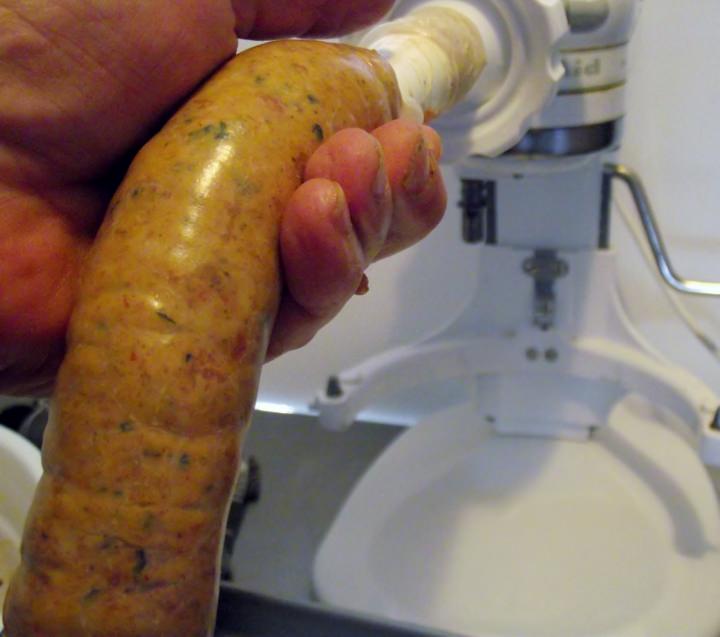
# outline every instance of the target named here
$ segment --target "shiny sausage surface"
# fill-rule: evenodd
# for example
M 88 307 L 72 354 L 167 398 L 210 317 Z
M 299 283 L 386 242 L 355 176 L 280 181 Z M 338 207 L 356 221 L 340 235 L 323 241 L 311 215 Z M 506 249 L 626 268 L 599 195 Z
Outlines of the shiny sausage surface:
M 221 540 L 238 465 L 241 442 L 253 408 L 260 371 L 282 288 L 277 247 L 279 219 L 288 199 L 301 182 L 306 159 L 325 138 L 346 127 L 373 129 L 397 115 L 399 99 L 393 73 L 375 54 L 347 46 L 305 41 L 283 41 L 260 46 L 242 53 L 215 74 L 138 154 L 113 200 L 84 269 L 79 300 L 73 314 L 43 452 L 44 473 L 23 535 L 23 561 L 11 584 L 4 611 L 7 637 L 202 637 L 213 633 Z

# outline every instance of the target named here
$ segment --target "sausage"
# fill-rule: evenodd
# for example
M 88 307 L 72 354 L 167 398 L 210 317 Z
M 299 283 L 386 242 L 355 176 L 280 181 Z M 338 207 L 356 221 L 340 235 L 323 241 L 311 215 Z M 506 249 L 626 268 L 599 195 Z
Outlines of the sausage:
M 346 127 L 374 128 L 397 116 L 400 100 L 393 72 L 375 53 L 349 46 L 307 41 L 282 41 L 259 46 L 240 54 L 216 73 L 137 154 L 114 198 L 85 265 L 68 333 L 68 349 L 59 374 L 43 450 L 44 470 L 24 532 L 21 564 L 11 583 L 4 610 L 7 637 L 198 637 L 212 634 L 218 588 L 220 548 L 242 442 L 253 408 L 260 373 L 281 290 L 277 243 L 280 214 L 302 180 L 305 161 L 323 139 Z

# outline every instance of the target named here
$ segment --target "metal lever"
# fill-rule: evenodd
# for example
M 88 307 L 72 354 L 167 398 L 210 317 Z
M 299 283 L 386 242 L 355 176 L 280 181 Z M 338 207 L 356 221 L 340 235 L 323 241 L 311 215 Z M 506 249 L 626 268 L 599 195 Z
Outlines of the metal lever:
M 629 189 L 643 226 L 649 244 L 659 271 L 664 281 L 672 288 L 682 293 L 705 296 L 715 296 L 720 297 L 720 282 L 714 282 L 686 279 L 678 275 L 672 266 L 664 243 L 646 190 L 638 174 L 625 165 L 615 164 L 605 164 L 605 176 L 607 180 L 617 179 L 623 182 Z

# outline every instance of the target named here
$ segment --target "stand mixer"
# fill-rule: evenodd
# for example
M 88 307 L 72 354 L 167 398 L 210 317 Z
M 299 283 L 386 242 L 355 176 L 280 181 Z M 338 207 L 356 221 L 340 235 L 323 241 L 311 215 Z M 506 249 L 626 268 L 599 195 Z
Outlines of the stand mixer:
M 443 407 L 398 438 L 360 480 L 330 529 L 316 557 L 314 579 L 317 596 L 329 604 L 471 637 L 681 637 L 716 637 L 720 632 L 720 612 L 713 587 L 720 578 L 720 516 L 716 494 L 704 465 L 720 465 L 720 399 L 697 378 L 666 360 L 646 343 L 626 317 L 617 291 L 615 257 L 609 243 L 612 191 L 626 188 L 634 201 L 660 274 L 673 289 L 690 294 L 720 297 L 720 284 L 683 278 L 673 268 L 641 180 L 631 169 L 613 162 L 623 122 L 627 45 L 639 10 L 640 0 L 454 0 L 430 2 L 398 1 L 390 21 L 364 34 L 360 43 L 392 56 L 403 55 L 403 19 L 426 4 L 460 11 L 474 22 L 482 36 L 489 63 L 468 98 L 435 122 L 462 185 L 463 239 L 478 244 L 478 285 L 474 295 L 455 319 L 426 340 L 381 354 L 332 378 L 315 403 L 324 427 L 347 428 L 362 409 L 383 397 L 411 390 L 436 397 Z

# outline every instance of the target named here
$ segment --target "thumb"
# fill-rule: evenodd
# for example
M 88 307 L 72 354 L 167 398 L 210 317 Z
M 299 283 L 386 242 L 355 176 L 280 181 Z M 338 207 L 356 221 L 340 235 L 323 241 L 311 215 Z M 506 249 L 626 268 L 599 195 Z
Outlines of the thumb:
M 365 27 L 379 20 L 393 5 L 393 0 L 232 0 L 237 35 L 242 38 L 261 39 L 294 36 L 339 36 Z

